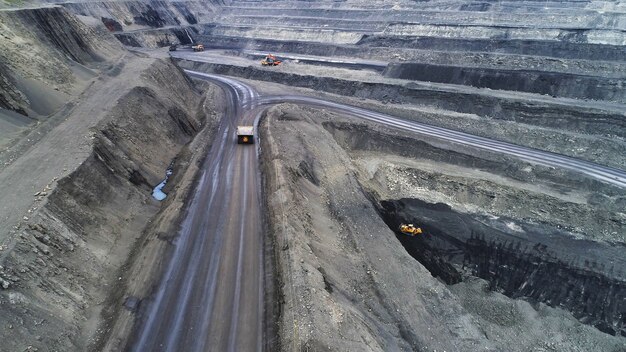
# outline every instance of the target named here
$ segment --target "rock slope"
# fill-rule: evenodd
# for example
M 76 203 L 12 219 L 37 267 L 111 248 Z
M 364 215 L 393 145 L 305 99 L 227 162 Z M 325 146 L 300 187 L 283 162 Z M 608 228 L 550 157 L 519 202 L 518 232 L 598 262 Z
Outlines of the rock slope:
M 106 325 L 121 307 L 121 286 L 125 281 L 124 265 L 146 234 L 145 230 L 157 217 L 162 205 L 151 196 L 152 190 L 163 178 L 168 167 L 174 165 L 175 173 L 169 187 L 177 183 L 177 175 L 186 169 L 184 148 L 206 124 L 201 97 L 183 74 L 167 60 L 131 56 L 125 58 L 119 76 L 104 77 L 89 90 L 65 121 L 49 132 L 25 154 L 0 171 L 0 182 L 14 191 L 0 196 L 2 220 L 9 226 L 0 232 L 0 312 L 0 334 L 5 350 L 94 350 L 108 332 Z
M 307 350 L 376 351 L 401 350 L 426 351 L 440 350 L 457 351 L 517 351 L 540 350 L 576 351 L 590 350 L 619 351 L 626 347 L 625 339 L 607 335 L 578 321 L 566 310 L 551 308 L 526 296 L 527 301 L 508 298 L 483 280 L 464 275 L 461 283 L 446 285 L 446 276 L 432 269 L 428 262 L 411 257 L 403 247 L 403 239 L 379 212 L 379 200 L 410 193 L 417 197 L 462 204 L 465 214 L 481 213 L 480 208 L 472 208 L 477 190 L 471 186 L 450 186 L 458 194 L 451 199 L 410 174 L 405 176 L 386 167 L 409 167 L 417 173 L 420 165 L 427 170 L 441 164 L 434 153 L 419 156 L 394 156 L 386 148 L 398 135 L 390 131 L 388 143 L 373 149 L 351 149 L 356 138 L 369 146 L 379 129 L 373 126 L 339 135 L 327 126 L 342 121 L 351 126 L 350 122 L 327 112 L 282 105 L 271 110 L 262 126 L 266 190 L 273 242 L 279 270 L 278 285 L 283 305 L 279 321 L 280 343 L 283 350 Z M 430 213 L 413 211 L 403 215 L 402 220 L 410 221 L 412 216 L 421 219 L 429 236 L 445 238 L 463 229 L 469 222 L 469 218 L 458 224 L 453 213 L 440 218 L 431 218 Z M 418 144 L 420 151 L 427 147 L 446 158 L 445 173 L 465 173 L 472 170 L 443 155 L 450 155 L 449 147 L 433 141 L 401 140 Z M 466 158 L 486 161 L 491 157 L 466 151 L 456 151 Z M 538 181 L 537 195 L 552 191 Z M 454 251 L 433 258 L 443 264 Z M 499 201 L 513 201 L 511 196 L 498 192 Z M 447 208 L 444 204 L 430 205 L 433 210 Z M 446 229 L 449 233 L 435 232 L 435 228 Z M 515 182 L 506 176 L 498 181 Z M 403 188 L 405 182 L 413 186 Z

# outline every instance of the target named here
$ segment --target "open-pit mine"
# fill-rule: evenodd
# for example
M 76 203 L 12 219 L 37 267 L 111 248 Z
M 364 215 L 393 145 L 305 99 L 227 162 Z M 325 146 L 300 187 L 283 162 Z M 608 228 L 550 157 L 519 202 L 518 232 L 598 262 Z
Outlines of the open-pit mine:
M 626 352 L 626 2 L 619 0 L 396 0 L 0 0 L 0 351 L 269 351 Z

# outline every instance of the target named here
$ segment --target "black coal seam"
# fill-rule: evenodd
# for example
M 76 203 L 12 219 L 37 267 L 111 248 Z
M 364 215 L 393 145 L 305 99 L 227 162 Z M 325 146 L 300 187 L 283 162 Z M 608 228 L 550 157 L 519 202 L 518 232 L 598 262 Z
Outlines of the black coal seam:
M 536 244 L 533 249 L 513 241 L 486 240 L 484 235 L 472 228 L 470 238 L 466 241 L 456 238 L 454 234 L 441 229 L 446 225 L 434 226 L 426 219 L 415 213 L 411 219 L 405 219 L 408 215 L 403 213 L 403 200 L 378 202 L 373 195 L 368 195 L 381 217 L 394 233 L 408 253 L 428 269 L 432 275 L 439 278 L 447 284 L 454 284 L 462 280 L 462 272 L 488 280 L 490 289 L 515 299 L 519 298 L 532 302 L 542 302 L 550 306 L 568 310 L 580 321 L 608 334 L 626 336 L 626 282 L 608 277 L 601 272 L 607 269 L 600 266 L 594 268 L 594 263 L 588 263 L 583 270 L 576 262 L 567 262 L 559 258 L 542 244 Z M 401 233 L 398 229 L 400 222 L 417 220 L 426 234 L 415 237 L 410 237 Z M 446 217 L 455 217 L 468 218 L 468 222 L 472 221 L 469 216 L 456 213 L 443 204 L 430 204 L 413 199 L 431 210 L 443 212 Z

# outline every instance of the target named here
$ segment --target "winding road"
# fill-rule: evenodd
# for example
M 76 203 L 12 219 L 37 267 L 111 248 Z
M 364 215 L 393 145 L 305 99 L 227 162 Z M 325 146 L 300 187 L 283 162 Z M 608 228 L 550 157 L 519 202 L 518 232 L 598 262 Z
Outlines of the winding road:
M 220 122 L 216 138 L 204 163 L 196 191 L 182 223 L 179 235 L 175 243 L 175 248 L 162 280 L 136 333 L 132 351 L 263 351 L 263 311 L 264 303 L 263 238 L 260 195 L 260 181 L 258 169 L 258 149 L 249 145 L 237 145 L 235 133 L 238 124 L 253 124 L 259 115 L 252 107 L 258 95 L 253 89 L 235 81 L 213 77 L 212 81 L 222 86 L 229 100 L 224 118 Z
M 253 146 L 236 144 L 235 130 L 237 125 L 256 125 L 263 111 L 272 105 L 287 102 L 323 108 L 386 126 L 459 144 L 505 154 L 533 163 L 575 171 L 616 186 L 626 188 L 626 172 L 570 157 L 410 121 L 352 106 L 310 97 L 290 95 L 261 96 L 252 87 L 232 78 L 186 70 L 189 76 L 210 81 L 222 86 L 228 98 L 226 116 L 221 121 L 216 139 L 204 163 L 196 191 L 185 215 L 174 251 L 159 287 L 150 301 L 142 322 L 138 326 L 132 351 L 265 351 L 264 324 L 264 270 L 262 206 L 257 144 Z

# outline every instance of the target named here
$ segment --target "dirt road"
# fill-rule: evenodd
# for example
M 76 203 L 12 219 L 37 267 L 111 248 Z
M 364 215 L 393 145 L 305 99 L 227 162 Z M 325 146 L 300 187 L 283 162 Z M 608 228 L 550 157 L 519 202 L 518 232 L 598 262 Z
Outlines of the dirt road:
M 403 120 L 387 115 L 348 105 L 336 103 L 315 98 L 299 96 L 286 96 L 264 97 L 260 103 L 269 105 L 288 102 L 321 107 L 330 109 L 366 120 L 419 134 L 427 135 L 451 142 L 513 156 L 526 161 L 551 167 L 557 167 L 583 173 L 599 180 L 621 187 L 626 188 L 626 171 L 601 165 L 553 153 L 476 136 L 466 133 L 420 123 Z
M 226 116 L 221 122 L 217 136 L 221 140 L 214 144 L 205 162 L 196 193 L 182 224 L 174 253 L 159 289 L 138 332 L 133 349 L 139 351 L 249 351 L 262 349 L 263 283 L 263 250 L 259 176 L 257 160 L 257 149 L 253 146 L 236 144 L 235 128 L 240 124 L 253 124 L 256 116 L 249 103 L 256 97 L 256 93 L 249 87 L 231 82 L 212 80 L 224 86 L 228 99 Z

